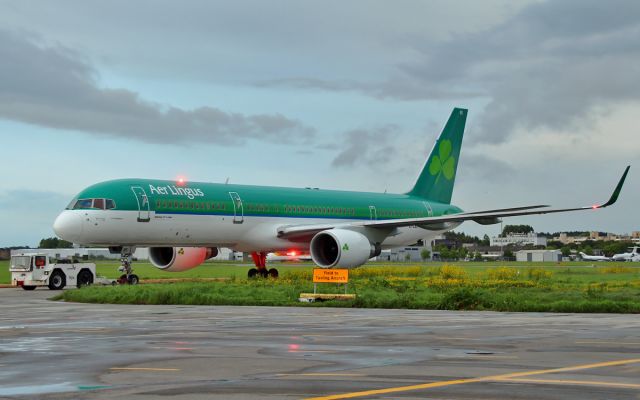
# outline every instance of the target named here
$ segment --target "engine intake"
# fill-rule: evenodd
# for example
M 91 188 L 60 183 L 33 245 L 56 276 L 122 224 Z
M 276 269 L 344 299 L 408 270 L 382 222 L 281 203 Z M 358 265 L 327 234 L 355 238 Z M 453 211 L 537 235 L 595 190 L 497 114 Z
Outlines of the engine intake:
M 168 272 L 179 272 L 188 270 L 198 266 L 208 259 L 217 256 L 219 250 L 215 247 L 210 248 L 202 247 L 153 247 L 149 249 L 149 260 L 154 266 Z
M 344 229 L 330 229 L 316 234 L 311 241 L 310 246 L 310 251 L 312 259 L 317 265 L 323 268 L 337 267 L 344 268 L 354 268 L 364 264 L 367 260 L 380 254 L 381 249 L 379 244 L 372 244 L 366 236 L 358 232 Z

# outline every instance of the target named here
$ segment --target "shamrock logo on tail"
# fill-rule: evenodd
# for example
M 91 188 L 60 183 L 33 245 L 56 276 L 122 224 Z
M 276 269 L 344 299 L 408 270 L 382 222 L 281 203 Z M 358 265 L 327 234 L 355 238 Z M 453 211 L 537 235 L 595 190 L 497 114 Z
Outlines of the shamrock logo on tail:
M 451 180 L 455 174 L 455 158 L 451 156 L 452 148 L 451 140 L 443 140 L 439 142 L 438 155 L 435 155 L 432 159 L 429 166 L 429 171 L 432 176 L 436 176 L 437 175 L 435 183 L 437 184 L 441 175 L 443 175 L 447 180 Z

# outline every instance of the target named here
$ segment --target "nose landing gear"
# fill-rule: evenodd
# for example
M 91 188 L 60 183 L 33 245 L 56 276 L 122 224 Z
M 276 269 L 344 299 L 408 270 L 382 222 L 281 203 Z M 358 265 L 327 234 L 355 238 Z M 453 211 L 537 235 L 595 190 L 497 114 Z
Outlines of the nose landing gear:
M 135 285 L 139 283 L 139 277 L 133 273 L 132 264 L 132 256 L 135 251 L 135 247 L 123 246 L 121 252 L 121 265 L 117 271 L 124 272 L 117 281 L 120 284 L 128 284 Z
M 267 252 L 252 252 L 251 255 L 254 262 L 256 268 L 251 268 L 248 272 L 248 278 L 254 278 L 258 277 L 267 278 L 269 277 L 274 278 L 278 278 L 279 274 L 277 269 L 273 268 L 267 270 L 266 264 L 266 260 Z

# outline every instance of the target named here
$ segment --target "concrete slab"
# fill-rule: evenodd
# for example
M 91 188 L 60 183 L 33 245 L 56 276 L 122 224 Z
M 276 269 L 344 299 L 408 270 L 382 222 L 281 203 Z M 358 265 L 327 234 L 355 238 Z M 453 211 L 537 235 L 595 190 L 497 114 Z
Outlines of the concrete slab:
M 167 399 L 250 399 L 427 398 L 485 399 L 502 398 L 531 399 L 619 399 L 640 398 L 640 318 L 636 315 L 512 313 L 318 308 L 92 305 L 52 302 L 45 299 L 56 293 L 41 288 L 29 293 L 19 289 L 1 289 L 0 294 L 0 398 L 75 399 Z

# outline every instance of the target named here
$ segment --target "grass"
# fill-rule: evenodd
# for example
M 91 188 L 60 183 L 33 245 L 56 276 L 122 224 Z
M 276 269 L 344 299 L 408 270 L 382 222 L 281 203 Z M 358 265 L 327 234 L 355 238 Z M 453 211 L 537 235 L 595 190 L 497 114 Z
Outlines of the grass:
M 349 292 L 358 294 L 355 300 L 304 304 L 296 301 L 300 293 L 313 291 L 311 264 L 293 265 L 277 265 L 281 278 L 277 280 L 246 280 L 246 271 L 251 266 L 227 263 L 211 263 L 184 273 L 164 273 L 144 263 L 136 263 L 136 272 L 143 279 L 227 277 L 225 281 L 161 283 L 137 286 L 91 287 L 63 292 L 55 298 L 70 301 L 102 303 L 141 304 L 318 306 L 430 309 L 559 312 L 597 312 L 640 313 L 640 263 L 596 263 L 597 267 L 591 267 L 592 263 L 462 263 L 453 264 L 433 263 L 372 263 L 350 272 Z M 110 276 L 117 276 L 114 263 L 99 264 L 98 272 Z M 340 293 L 344 287 L 336 285 L 318 285 L 323 293 Z

